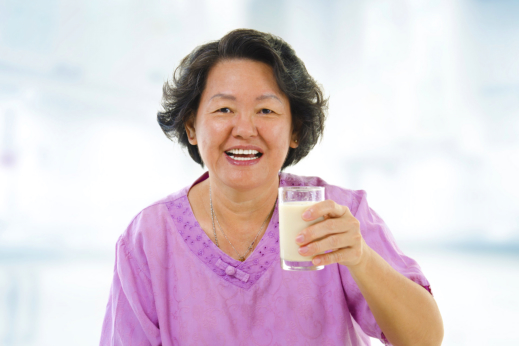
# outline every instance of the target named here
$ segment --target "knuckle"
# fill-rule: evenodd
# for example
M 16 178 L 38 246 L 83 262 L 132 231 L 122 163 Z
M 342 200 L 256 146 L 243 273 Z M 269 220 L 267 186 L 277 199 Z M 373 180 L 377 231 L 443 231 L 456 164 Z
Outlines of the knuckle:
M 334 219 L 333 222 L 333 229 L 335 233 L 342 233 L 346 231 L 346 225 L 342 219 Z
M 341 225 L 339 220 L 333 219 L 332 221 L 331 219 L 330 228 L 335 232 L 339 232 L 341 229 Z
M 323 258 L 326 264 L 334 263 L 333 262 L 333 253 L 329 253 L 325 255 L 324 254 Z
M 330 264 L 333 263 L 333 258 L 332 254 L 328 254 L 324 256 L 323 255 L 323 259 L 326 264 Z
M 311 227 L 309 228 L 307 228 L 303 233 L 305 237 L 305 240 L 313 240 L 315 236 L 315 230 Z
M 338 236 L 334 235 L 331 235 L 328 240 L 331 247 L 331 248 L 335 248 L 339 247 L 339 241 Z
M 333 219 L 328 219 L 324 222 L 326 222 L 326 227 L 328 231 L 334 232 L 336 227 L 335 220 Z
M 334 263 L 340 262 L 341 258 L 340 252 L 339 251 L 335 251 L 331 253 L 331 256 Z

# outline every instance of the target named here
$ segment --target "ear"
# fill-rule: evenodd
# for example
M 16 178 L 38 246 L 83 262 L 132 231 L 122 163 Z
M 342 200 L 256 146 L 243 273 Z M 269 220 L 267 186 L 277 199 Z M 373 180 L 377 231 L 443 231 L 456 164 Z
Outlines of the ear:
M 301 121 L 296 117 L 292 119 L 294 120 L 291 125 L 291 138 L 289 146 L 294 149 L 298 147 L 299 145 L 299 134 L 301 127 Z
M 297 134 L 293 134 L 292 137 L 291 142 L 290 140 L 290 144 L 289 146 L 294 149 L 298 147 L 299 146 L 298 137 L 297 139 Z
M 194 118 L 192 117 L 191 116 L 187 122 L 186 121 L 185 127 L 188 138 L 189 143 L 192 145 L 197 145 L 196 133 L 194 125 Z

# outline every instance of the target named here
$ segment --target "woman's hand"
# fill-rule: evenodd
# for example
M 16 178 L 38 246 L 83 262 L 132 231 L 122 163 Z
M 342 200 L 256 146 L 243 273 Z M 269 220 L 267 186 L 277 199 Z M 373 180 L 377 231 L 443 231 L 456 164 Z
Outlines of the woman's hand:
M 363 238 L 360 231 L 360 223 L 351 213 L 348 207 L 340 205 L 331 200 L 327 200 L 318 203 L 306 209 L 302 216 L 305 221 L 312 221 L 324 216 L 324 220 L 316 223 L 306 228 L 297 236 L 296 241 L 300 246 L 299 253 L 303 256 L 315 256 L 312 261 L 314 265 L 325 265 L 334 263 L 338 263 L 349 267 L 356 266 L 364 261 L 370 250 Z
M 312 261 L 314 265 L 337 263 L 347 266 L 352 277 L 358 286 L 362 295 L 368 304 L 377 322 L 384 334 L 393 345 L 440 345 L 443 337 L 443 325 L 440 313 L 433 297 L 422 287 L 396 271 L 379 255 L 366 244 L 361 234 L 359 221 L 353 216 L 348 208 L 338 204 L 331 200 L 327 200 L 309 207 L 302 216 L 305 221 L 312 221 L 324 216 L 324 221 L 318 222 L 304 229 L 296 239 L 297 243 L 303 246 L 298 250 L 302 256 L 315 256 Z M 334 250 L 328 253 L 323 252 Z

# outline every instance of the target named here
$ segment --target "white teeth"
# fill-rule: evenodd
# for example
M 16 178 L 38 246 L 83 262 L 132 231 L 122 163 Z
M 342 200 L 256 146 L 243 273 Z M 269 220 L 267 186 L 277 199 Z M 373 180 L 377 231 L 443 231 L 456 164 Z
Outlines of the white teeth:
M 229 152 L 233 154 L 237 154 L 246 155 L 254 154 L 255 155 L 259 153 L 259 152 L 255 150 L 250 150 L 236 149 L 232 149 L 227 152 Z
M 240 161 L 253 160 L 257 158 L 255 157 L 237 157 L 230 155 L 231 158 L 235 160 Z

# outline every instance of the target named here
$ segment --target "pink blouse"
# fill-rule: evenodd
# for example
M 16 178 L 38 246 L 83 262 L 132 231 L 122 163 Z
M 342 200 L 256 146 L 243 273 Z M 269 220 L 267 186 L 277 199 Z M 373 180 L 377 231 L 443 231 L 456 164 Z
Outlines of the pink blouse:
M 281 270 L 279 256 L 278 208 L 276 207 L 268 227 L 253 253 L 243 262 L 233 259 L 219 249 L 198 225 L 187 197 L 189 186 L 144 209 L 137 215 L 117 242 L 114 276 L 101 335 L 101 345 L 284 345 L 336 345 L 357 346 L 370 344 L 368 336 L 380 339 L 388 345 L 366 302 L 346 267 L 336 264 L 326 266 L 323 270 L 312 272 L 291 272 Z M 364 190 L 354 191 L 331 185 L 316 177 L 303 177 L 280 172 L 280 186 L 326 186 L 326 198 L 348 207 L 360 223 L 362 234 L 367 244 L 379 254 L 396 270 L 429 290 L 429 284 L 416 262 L 401 253 L 384 221 L 368 206 Z M 207 172 L 192 185 L 208 178 Z

